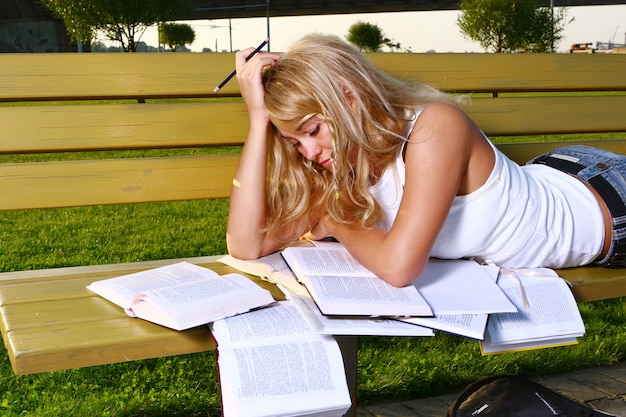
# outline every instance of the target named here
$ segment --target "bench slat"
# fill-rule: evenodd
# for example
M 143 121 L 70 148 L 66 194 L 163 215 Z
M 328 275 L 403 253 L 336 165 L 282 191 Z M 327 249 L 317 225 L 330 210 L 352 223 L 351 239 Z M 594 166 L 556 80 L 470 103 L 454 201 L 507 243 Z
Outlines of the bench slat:
M 71 279 L 64 278 L 62 279 L 52 279 L 45 281 L 38 280 L 17 282 L 12 284 L 4 282 L 2 284 L 2 291 L 0 294 L 0 307 L 6 305 L 37 302 L 59 300 L 68 300 L 70 303 L 78 298 L 85 297 L 85 293 L 83 289 L 92 282 L 96 280 L 90 277 Z
M 117 319 L 47 325 L 36 329 L 30 328 L 11 331 L 6 339 L 10 359 L 16 375 L 28 374 L 144 359 L 214 350 L 216 345 L 207 326 L 180 332 L 173 331 L 139 319 L 134 320 L 121 316 Z M 95 312 L 83 311 L 76 314 L 89 314 Z
M 211 350 L 215 347 L 207 329 L 203 327 L 184 332 L 177 332 L 137 319 L 130 319 L 117 307 L 90 293 L 84 286 L 88 282 L 91 268 L 95 270 L 94 275 L 102 275 L 102 265 L 94 267 L 61 268 L 69 274 L 67 279 L 56 270 L 31 271 L 30 284 L 9 284 L 10 278 L 3 283 L 22 288 L 7 292 L 0 308 L 2 319 L 2 333 L 16 374 L 27 374 L 79 367 Z M 578 301 L 588 301 L 610 297 L 626 295 L 626 288 L 622 285 L 626 272 L 596 267 L 584 267 L 557 271 L 574 284 L 573 291 Z M 59 285 L 61 292 L 70 292 L 81 296 L 73 299 L 49 299 L 43 291 L 28 295 L 37 274 L 47 286 Z M 169 261 L 149 262 L 114 265 L 112 269 L 117 271 L 113 276 L 163 264 Z M 210 257 L 203 265 L 216 268 L 220 273 L 230 272 L 229 268 L 214 262 L 215 257 Z M 194 262 L 202 263 L 202 258 L 193 258 Z M 280 297 L 274 288 L 274 297 Z M 49 271 L 53 277 L 46 276 Z
M 133 104 L 121 105 L 43 106 L 21 106 L 3 109 L 6 113 L 6 119 L 0 132 L 0 153 L 15 153 L 164 148 L 225 145 L 241 145 L 247 133 L 247 115 L 244 103 L 222 103 Z M 622 96 L 556 97 L 527 97 L 475 98 L 466 110 L 488 136 L 524 135 L 593 132 L 613 132 L 626 131 L 626 118 L 623 110 L 626 106 L 626 95 Z M 31 120 L 28 124 L 22 123 L 26 119 Z
M 212 90 L 234 69 L 235 61 L 233 54 L 208 54 L 188 53 L 166 54 L 135 54 L 62 53 L 58 54 L 3 54 L 0 70 L 0 101 L 96 99 L 187 97 L 208 97 L 213 96 Z M 239 90 L 235 79 L 221 90 L 221 94 L 237 94 Z
M 626 95 L 620 96 L 548 97 L 523 97 L 477 98 L 472 100 L 472 104 L 465 109 L 481 129 L 489 136 L 504 136 L 546 134 L 589 133 L 594 132 L 626 132 L 626 119 L 624 111 L 626 107 Z
M 220 274 L 237 271 L 218 262 L 216 256 L 130 263 L 16 272 L 3 274 L 0 328 L 15 374 L 27 374 L 112 363 L 213 350 L 216 345 L 206 326 L 179 332 L 139 319 L 131 319 L 118 307 L 95 295 L 84 287 L 90 282 L 169 264 L 183 260 L 213 269 Z M 270 291 L 275 299 L 284 299 L 284 295 L 274 286 L 253 277 L 249 278 Z
M 37 106 L 17 106 L 2 108 L 3 122 L 0 131 L 0 153 L 18 153 L 103 150 L 108 149 L 145 149 L 229 145 L 242 143 L 247 131 L 247 114 L 245 106 L 242 102 L 202 103 L 128 104 Z
M 558 270 L 556 271 L 559 275 L 573 285 L 572 290 L 576 299 L 578 302 L 608 299 L 626 296 L 626 268 L 617 268 L 613 269 L 596 266 L 587 266 Z
M 462 92 L 583 91 L 624 91 L 624 67 L 626 63 L 626 55 L 612 54 L 585 55 L 545 54 L 383 54 L 368 54 L 375 65 L 401 78 L 426 82 L 444 90 Z M 602 74 L 598 74 L 598 68 L 602 68 Z
M 55 60 L 45 54 L 4 54 L 0 67 L 0 101 L 173 97 L 213 97 L 212 91 L 234 68 L 234 54 L 178 54 L 54 54 Z M 623 69 L 626 62 L 626 55 L 611 54 L 401 54 L 378 53 L 367 55 L 377 66 L 399 77 L 424 81 L 443 89 L 461 92 L 541 91 L 599 91 L 624 90 Z M 224 95 L 238 95 L 238 86 L 235 78 L 219 92 Z M 597 67 L 602 67 L 602 75 L 598 76 Z
M 210 156 L 119 159 L 0 164 L 0 194 L 6 196 L 11 195 L 10 199 L 4 198 L 0 200 L 0 210 L 7 210 L 109 204 L 199 199 L 228 197 L 238 159 L 238 155 L 210 155 Z
M 80 297 L 62 300 L 57 297 L 46 300 L 13 303 L 6 307 L 0 307 L 2 314 L 2 327 L 3 337 L 5 332 L 20 329 L 36 328 L 61 323 L 69 324 L 83 322 L 104 320 L 120 318 L 120 308 L 98 296 L 87 297 L 81 287 L 76 287 L 80 293 Z M 78 313 L 82 311 L 89 312 L 98 311 L 97 316 L 86 316 Z M 91 279 L 87 284 L 92 283 Z

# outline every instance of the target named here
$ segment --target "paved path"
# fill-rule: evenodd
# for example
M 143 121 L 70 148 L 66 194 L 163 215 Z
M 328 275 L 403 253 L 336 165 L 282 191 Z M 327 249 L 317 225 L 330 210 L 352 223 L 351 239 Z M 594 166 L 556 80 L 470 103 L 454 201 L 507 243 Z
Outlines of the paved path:
M 593 408 L 622 417 L 626 417 L 626 363 L 579 370 L 568 373 L 532 378 L 537 382 L 572 399 L 582 402 Z M 455 400 L 461 391 L 447 395 L 415 400 L 367 406 L 358 406 L 357 411 L 357 417 L 445 417 L 448 406 Z

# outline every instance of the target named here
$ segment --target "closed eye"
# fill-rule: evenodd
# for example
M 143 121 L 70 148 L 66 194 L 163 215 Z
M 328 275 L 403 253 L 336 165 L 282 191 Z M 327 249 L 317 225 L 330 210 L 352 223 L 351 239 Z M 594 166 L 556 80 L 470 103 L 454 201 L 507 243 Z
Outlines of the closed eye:
M 281 135 L 282 138 L 287 141 L 291 143 L 292 146 L 296 147 L 300 146 L 300 142 L 293 138 L 285 136 L 286 135 Z
M 320 129 L 320 125 L 318 124 L 316 124 L 314 128 L 309 134 L 309 136 L 315 136 L 319 133 Z

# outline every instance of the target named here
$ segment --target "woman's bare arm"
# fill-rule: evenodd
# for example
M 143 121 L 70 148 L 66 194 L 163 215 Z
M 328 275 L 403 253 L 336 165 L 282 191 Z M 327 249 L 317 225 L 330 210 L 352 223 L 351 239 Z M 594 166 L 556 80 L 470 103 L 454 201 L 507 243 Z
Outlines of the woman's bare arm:
M 480 131 L 460 109 L 448 104 L 433 104 L 424 109 L 417 122 L 406 148 L 406 178 L 403 196 L 396 219 L 388 233 L 378 228 L 364 228 L 357 222 L 348 225 L 334 223 L 326 216 L 313 231 L 316 238 L 332 235 L 345 245 L 357 260 L 384 280 L 396 286 L 404 286 L 418 277 L 426 266 L 432 248 L 456 195 L 469 193 L 483 185 L 493 168 L 494 160 L 493 151 Z
M 268 147 L 269 115 L 263 103 L 264 89 L 262 83 L 261 75 L 263 67 L 274 64 L 281 56 L 277 54 L 259 53 L 248 61 L 244 58 L 251 52 L 250 48 L 237 53 L 237 77 L 242 95 L 248 110 L 250 127 L 242 151 L 240 160 L 235 175 L 231 192 L 227 233 L 227 244 L 230 255 L 244 259 L 254 259 L 277 250 L 282 243 L 261 230 L 265 225 L 267 213 L 266 194 L 266 168 Z

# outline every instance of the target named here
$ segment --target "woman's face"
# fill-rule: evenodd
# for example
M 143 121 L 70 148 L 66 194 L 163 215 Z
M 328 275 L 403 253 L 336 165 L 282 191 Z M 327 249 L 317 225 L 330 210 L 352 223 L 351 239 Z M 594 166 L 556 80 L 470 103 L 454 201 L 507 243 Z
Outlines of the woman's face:
M 284 139 L 289 141 L 306 159 L 320 165 L 327 170 L 332 171 L 332 167 L 331 158 L 333 149 L 332 146 L 332 136 L 329 128 L 326 122 L 315 115 L 305 122 L 294 131 L 286 130 L 278 130 Z

